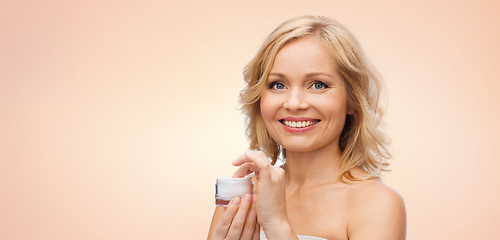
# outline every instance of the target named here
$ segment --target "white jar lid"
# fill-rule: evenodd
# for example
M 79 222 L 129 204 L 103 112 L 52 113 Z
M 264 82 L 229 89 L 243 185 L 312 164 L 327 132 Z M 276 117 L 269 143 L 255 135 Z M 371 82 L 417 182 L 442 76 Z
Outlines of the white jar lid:
M 251 177 L 237 178 L 232 178 L 227 177 L 223 178 L 217 178 L 216 183 L 216 194 L 218 198 L 229 200 L 235 197 L 242 197 L 244 194 L 253 192 L 253 185 Z

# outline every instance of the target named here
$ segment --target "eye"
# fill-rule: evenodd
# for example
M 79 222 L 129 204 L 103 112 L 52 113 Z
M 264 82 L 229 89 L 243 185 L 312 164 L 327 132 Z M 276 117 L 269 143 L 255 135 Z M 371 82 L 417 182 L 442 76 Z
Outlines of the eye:
M 281 90 L 285 88 L 285 85 L 282 83 L 278 82 L 274 82 L 270 84 L 269 87 L 269 88 L 279 90 Z
M 314 89 L 319 90 L 324 89 L 329 87 L 324 83 L 319 81 L 317 81 L 313 83 L 311 87 Z

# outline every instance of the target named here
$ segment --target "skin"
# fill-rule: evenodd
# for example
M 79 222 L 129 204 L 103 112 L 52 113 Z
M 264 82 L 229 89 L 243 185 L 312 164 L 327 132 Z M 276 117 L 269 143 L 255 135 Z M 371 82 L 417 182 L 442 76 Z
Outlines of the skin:
M 284 168 L 270 165 L 267 156 L 262 152 L 248 152 L 233 161 L 233 165 L 239 166 L 233 176 L 242 177 L 253 172 L 255 186 L 254 193 L 255 202 L 240 201 L 241 203 L 222 208 L 217 207 L 212 222 L 208 239 L 258 239 L 258 224 L 262 227 L 268 239 L 297 239 L 297 235 L 306 235 L 320 237 L 327 239 L 374 239 L 395 240 L 405 239 L 406 231 L 406 214 L 403 200 L 398 193 L 378 180 L 370 180 L 354 183 L 345 183 L 340 180 L 338 169 L 341 153 L 338 142 L 347 114 L 351 114 L 347 101 L 347 95 L 342 77 L 338 73 L 336 63 L 328 54 L 323 42 L 313 37 L 304 37 L 289 42 L 278 52 L 267 82 L 268 86 L 262 91 L 261 106 L 261 113 L 267 129 L 272 138 L 287 150 L 287 162 Z M 306 132 L 289 132 L 280 120 L 294 117 L 304 117 L 321 121 Z M 354 169 L 353 174 L 360 177 L 366 174 L 363 170 Z

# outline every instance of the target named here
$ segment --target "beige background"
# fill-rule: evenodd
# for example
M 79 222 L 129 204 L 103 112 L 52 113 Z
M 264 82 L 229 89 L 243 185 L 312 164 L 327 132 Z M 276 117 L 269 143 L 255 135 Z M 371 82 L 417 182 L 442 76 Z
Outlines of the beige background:
M 229 163 L 246 150 L 243 117 L 238 110 L 237 96 L 243 85 L 241 71 L 269 32 L 286 19 L 304 14 L 327 15 L 344 23 L 358 38 L 370 58 L 385 78 L 388 93 L 387 130 L 393 141 L 393 170 L 384 179 L 404 196 L 408 213 L 408 239 L 498 239 L 500 184 L 497 175 L 500 164 L 499 158 L 500 84 L 498 72 L 500 59 L 499 3 L 495 1 L 387 1 L 130 1 L 28 1 L 1 1 L 0 11 L 0 239 L 204 239 L 211 219 L 215 177 L 231 175 L 234 169 Z

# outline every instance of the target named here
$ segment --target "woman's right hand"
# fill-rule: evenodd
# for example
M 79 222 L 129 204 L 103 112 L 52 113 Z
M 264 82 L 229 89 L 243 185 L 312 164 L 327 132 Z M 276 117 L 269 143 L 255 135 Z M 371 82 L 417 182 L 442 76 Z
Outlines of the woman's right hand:
M 233 173 L 233 177 L 238 178 L 244 177 L 251 173 L 255 173 L 254 180 L 254 197 L 256 200 L 256 206 L 258 221 L 261 225 L 268 238 L 270 238 L 270 234 L 282 231 L 278 239 L 285 239 L 283 234 L 285 233 L 293 235 L 291 229 L 287 214 L 286 203 L 285 180 L 285 173 L 282 168 L 272 165 L 264 152 L 260 151 L 249 151 L 233 161 L 233 165 L 240 167 Z
M 253 196 L 246 194 L 241 199 L 238 197 L 233 198 L 225 209 L 215 229 L 212 240 L 220 240 L 224 239 L 231 240 L 235 239 L 250 240 L 260 240 L 260 227 L 257 221 L 257 217 Z

